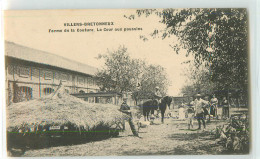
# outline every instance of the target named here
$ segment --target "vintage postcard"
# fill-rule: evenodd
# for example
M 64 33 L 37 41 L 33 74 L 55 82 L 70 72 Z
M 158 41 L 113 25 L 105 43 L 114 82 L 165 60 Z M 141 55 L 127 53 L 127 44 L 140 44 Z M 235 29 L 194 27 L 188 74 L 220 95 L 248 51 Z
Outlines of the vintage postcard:
M 9 157 L 43 157 L 66 156 L 114 156 L 159 155 L 242 155 L 250 153 L 251 124 L 249 95 L 249 43 L 248 14 L 247 9 L 239 8 L 181 8 L 177 9 L 110 9 L 66 10 L 16 10 L 4 12 L 5 79 L 7 152 Z

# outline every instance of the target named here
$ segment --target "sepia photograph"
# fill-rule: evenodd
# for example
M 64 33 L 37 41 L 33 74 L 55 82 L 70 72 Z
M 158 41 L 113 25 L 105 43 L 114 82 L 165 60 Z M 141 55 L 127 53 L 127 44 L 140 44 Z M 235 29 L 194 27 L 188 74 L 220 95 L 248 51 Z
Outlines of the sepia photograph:
M 250 86 L 249 17 L 247 8 L 171 8 L 169 9 L 90 9 L 44 10 L 4 10 L 4 39 L 6 126 L 6 144 L 8 157 L 108 156 L 179 155 L 249 155 L 252 149 Z

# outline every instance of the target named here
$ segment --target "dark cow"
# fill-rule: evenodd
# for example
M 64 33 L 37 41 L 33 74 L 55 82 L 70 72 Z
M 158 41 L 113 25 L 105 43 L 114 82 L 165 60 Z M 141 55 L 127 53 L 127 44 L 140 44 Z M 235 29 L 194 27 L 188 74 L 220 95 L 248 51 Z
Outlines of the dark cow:
M 158 104 L 157 100 L 151 100 L 144 102 L 142 105 L 143 109 L 143 113 L 145 121 L 147 120 L 145 119 L 149 120 L 149 114 L 151 111 L 151 114 L 154 114 L 154 110 L 157 110 L 158 108 L 159 102 Z
M 161 101 L 160 105 L 159 103 L 159 108 L 161 112 L 161 121 L 163 124 L 164 120 L 164 115 L 167 107 L 167 105 L 170 110 L 170 105 L 172 101 L 172 98 L 168 96 L 165 96 Z

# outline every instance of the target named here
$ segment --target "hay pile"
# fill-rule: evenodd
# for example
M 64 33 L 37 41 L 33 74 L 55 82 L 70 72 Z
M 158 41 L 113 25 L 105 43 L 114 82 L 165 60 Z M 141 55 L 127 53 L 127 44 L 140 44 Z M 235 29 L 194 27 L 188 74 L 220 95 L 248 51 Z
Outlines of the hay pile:
M 99 125 L 105 125 L 108 127 L 116 127 L 120 123 L 122 123 L 122 119 L 124 118 L 124 114 L 119 111 L 119 106 L 108 104 L 88 103 L 71 95 L 67 94 L 63 86 L 61 84 L 57 90 L 53 93 L 43 98 L 33 100 L 25 102 L 17 103 L 8 106 L 7 111 L 7 132 L 18 131 L 27 127 L 36 127 L 48 125 L 73 125 L 81 130 L 92 130 Z

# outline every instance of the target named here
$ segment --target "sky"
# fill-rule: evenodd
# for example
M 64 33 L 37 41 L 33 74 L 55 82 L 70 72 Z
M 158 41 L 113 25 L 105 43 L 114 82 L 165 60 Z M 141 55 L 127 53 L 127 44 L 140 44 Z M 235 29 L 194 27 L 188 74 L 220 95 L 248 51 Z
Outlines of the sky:
M 150 64 L 157 64 L 162 66 L 165 68 L 171 83 L 168 90 L 168 95 L 177 96 L 181 95 L 180 89 L 185 85 L 187 78 L 182 74 L 187 66 L 181 63 L 191 59 L 191 57 L 185 57 L 186 52 L 182 49 L 179 55 L 168 45 L 178 42 L 176 37 L 173 36 L 163 40 L 160 38 L 153 38 L 149 35 L 156 29 L 164 29 L 165 25 L 159 23 L 159 18 L 155 16 L 136 18 L 134 20 L 130 20 L 124 17 L 135 13 L 135 10 L 124 10 L 119 9 L 115 10 L 42 10 L 20 11 L 22 10 L 5 11 L 4 16 L 5 20 L 4 22 L 5 40 L 36 49 L 44 51 L 64 57 L 72 60 L 90 65 L 95 67 L 100 68 L 104 65 L 103 61 L 96 59 L 99 54 L 107 53 L 107 50 L 117 50 L 119 47 L 124 45 L 128 50 L 129 54 L 134 58 L 138 58 L 146 60 Z M 82 23 L 83 26 L 65 26 L 65 23 Z M 132 31 L 124 31 L 125 28 L 142 28 L 142 30 Z M 77 29 L 86 29 L 93 29 L 93 31 L 81 32 L 77 32 Z M 150 39 L 146 41 L 140 39 L 140 35 L 144 35 Z M 113 22 L 114 25 L 102 25 L 103 22 Z M 116 28 L 122 28 L 123 31 L 115 31 Z M 62 32 L 51 32 L 55 30 L 62 30 Z M 64 29 L 69 29 L 70 32 L 64 32 Z M 110 28 L 114 29 L 111 31 L 104 31 Z M 71 28 L 76 30 L 75 32 L 71 32 Z M 91 26 L 88 24 L 95 24 L 95 26 Z M 85 22 L 88 26 L 84 26 Z M 101 29 L 103 31 L 96 31 Z

